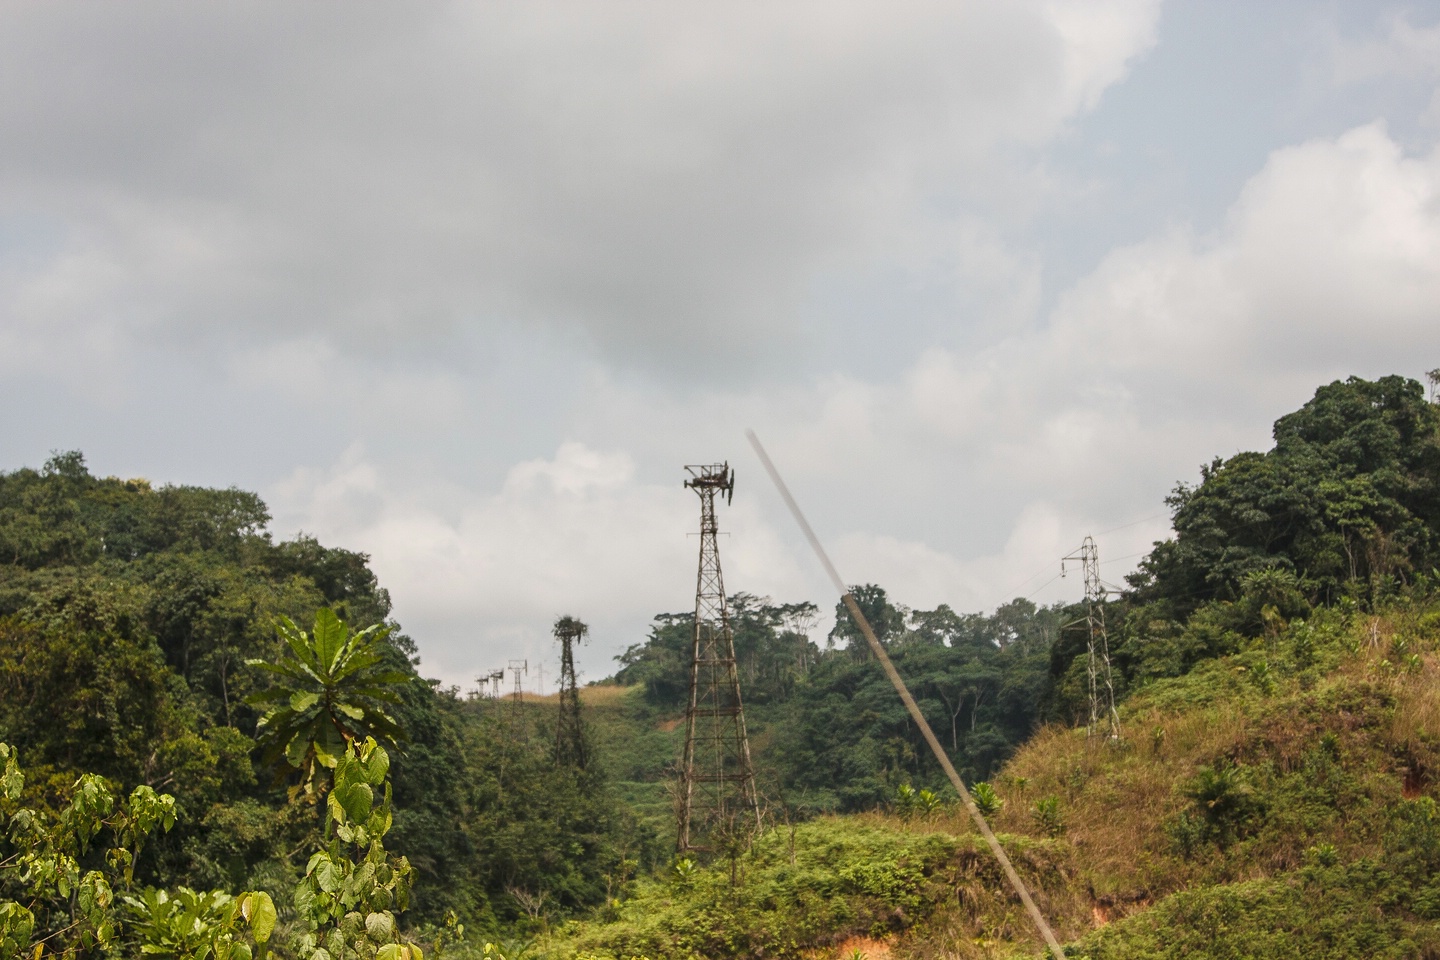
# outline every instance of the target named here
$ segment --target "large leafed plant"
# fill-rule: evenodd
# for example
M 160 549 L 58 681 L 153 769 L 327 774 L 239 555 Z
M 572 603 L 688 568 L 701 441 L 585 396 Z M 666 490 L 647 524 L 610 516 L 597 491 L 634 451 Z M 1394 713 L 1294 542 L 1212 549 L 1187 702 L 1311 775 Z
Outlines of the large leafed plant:
M 246 661 L 278 678 L 274 686 L 249 698 L 250 703 L 269 707 L 256 727 L 268 761 L 284 759 L 293 767 L 304 772 L 304 791 L 313 794 L 323 779 L 316 777 L 321 767 L 333 770 L 351 743 L 370 738 L 393 744 L 403 735 L 386 706 L 400 702 L 399 688 L 412 679 L 408 672 L 388 666 L 383 642 L 390 628 L 376 625 L 355 633 L 329 608 L 319 609 L 311 632 L 307 632 L 283 616 L 276 626 L 288 649 L 279 664 L 257 660 Z

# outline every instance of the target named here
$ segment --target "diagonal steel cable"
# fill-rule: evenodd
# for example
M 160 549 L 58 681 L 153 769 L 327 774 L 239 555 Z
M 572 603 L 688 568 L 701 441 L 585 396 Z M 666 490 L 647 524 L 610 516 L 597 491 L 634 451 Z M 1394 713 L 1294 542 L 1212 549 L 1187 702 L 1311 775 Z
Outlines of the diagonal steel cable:
M 1065 954 L 1053 931 L 988 824 L 937 738 L 852 595 L 822 546 L 753 430 L 746 430 L 747 437 L 781 496 L 834 585 L 870 647 L 947 776 L 961 798 L 968 812 L 992 851 L 1056 960 L 1065 960 Z

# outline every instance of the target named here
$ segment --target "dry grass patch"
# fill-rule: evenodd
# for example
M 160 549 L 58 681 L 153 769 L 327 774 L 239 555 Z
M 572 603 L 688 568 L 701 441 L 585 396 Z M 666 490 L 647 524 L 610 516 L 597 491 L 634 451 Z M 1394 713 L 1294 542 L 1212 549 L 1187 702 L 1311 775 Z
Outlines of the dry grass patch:
M 604 707 L 621 705 L 628 696 L 639 687 L 633 686 L 625 686 L 617 684 L 596 684 L 581 687 L 577 690 L 582 704 L 588 707 Z

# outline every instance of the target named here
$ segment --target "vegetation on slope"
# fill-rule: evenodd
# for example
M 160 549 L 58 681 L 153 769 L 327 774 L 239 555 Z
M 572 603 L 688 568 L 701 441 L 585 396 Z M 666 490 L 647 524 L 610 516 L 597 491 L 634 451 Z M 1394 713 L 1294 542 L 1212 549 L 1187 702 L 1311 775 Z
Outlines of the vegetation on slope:
M 1239 652 L 1207 661 L 1185 676 L 1154 681 L 1120 708 L 1126 739 L 1116 744 L 1058 724 L 1041 730 L 993 779 L 996 829 L 1076 957 L 1405 957 L 1440 948 L 1440 813 L 1434 801 L 1440 744 L 1440 593 L 1427 578 L 1373 612 L 1324 610 L 1272 633 L 1237 640 Z M 825 955 L 856 937 L 881 939 L 896 956 L 920 958 L 1030 955 L 1040 945 L 964 812 L 953 802 L 915 803 L 896 796 L 890 811 L 777 825 L 745 856 L 634 883 L 606 913 L 559 931 L 543 948 L 547 955 L 666 958 Z M 872 876 L 888 878 L 859 888 L 845 878 Z
M 842 817 L 828 816 L 764 834 L 749 851 L 735 859 L 702 866 L 683 859 L 665 875 L 636 882 L 626 898 L 594 921 L 571 923 L 542 945 L 548 956 L 692 958 L 812 956 L 856 938 L 882 939 L 924 930 L 959 898 L 993 930 L 1022 932 L 1027 921 L 1009 898 L 996 894 L 1006 885 L 999 867 L 978 837 L 955 835 L 936 823 L 899 820 L 873 814 Z M 1052 898 L 1067 898 L 1068 848 L 1052 839 L 1005 838 L 1018 868 Z
M 1440 842 L 1433 778 L 1440 758 L 1440 704 L 1434 695 L 1440 672 L 1440 598 L 1428 582 L 1372 613 L 1329 611 L 1250 641 L 1236 654 L 1207 662 L 1184 677 L 1156 682 L 1131 698 L 1121 711 L 1127 738 L 1120 746 L 1088 741 L 1074 732 L 1051 727 L 1024 748 L 997 782 L 1007 802 L 998 820 L 1002 828 L 1019 824 L 1043 798 L 1054 798 L 1076 853 L 1077 880 L 1093 893 L 1096 920 L 1123 920 L 1082 941 L 1082 952 L 1094 956 L 1227 956 L 1249 943 L 1254 956 L 1408 956 L 1416 943 L 1440 947 L 1440 886 L 1435 875 Z M 1196 952 L 1200 936 L 1211 945 Z
M 613 860 L 640 857 L 603 781 L 581 785 L 554 765 L 550 737 L 527 714 L 523 737 L 456 693 L 418 679 L 414 644 L 389 617 L 389 599 L 359 553 L 324 546 L 310 537 L 278 542 L 268 533 L 266 507 L 254 494 L 92 476 L 78 452 L 54 456 L 42 469 L 0 474 L 0 739 L 18 747 L 26 760 L 26 808 L 65 810 L 81 774 L 100 775 L 118 797 L 142 786 L 175 796 L 177 826 L 149 842 L 136 868 L 142 882 L 193 889 L 268 890 L 284 914 L 320 825 L 307 804 L 288 790 L 300 776 L 279 757 L 256 749 L 260 707 L 249 701 L 269 680 L 246 660 L 280 661 L 285 645 L 276 623 L 311 624 L 318 609 L 331 608 L 356 629 L 386 626 L 375 669 L 406 678 L 385 710 L 403 735 L 393 756 L 394 824 L 386 840 L 416 867 L 414 921 L 440 922 L 450 910 L 475 929 L 529 917 L 522 901 L 544 900 L 550 910 L 575 911 L 603 902 Z
M 1001 833 L 1055 838 L 1070 876 L 1058 897 L 1048 890 L 1044 905 L 1077 954 L 1099 957 L 1263 956 L 1418 956 L 1440 951 L 1439 823 L 1434 802 L 1440 710 L 1434 691 L 1440 675 L 1440 573 L 1434 573 L 1440 413 L 1410 380 L 1388 379 L 1329 384 L 1304 409 L 1276 423 L 1277 449 L 1211 464 L 1198 487 L 1176 490 L 1176 539 L 1156 546 L 1122 601 L 1108 605 L 1126 736 L 1118 745 L 1090 738 L 1063 722 L 1041 729 L 993 779 Z M 933 905 L 893 948 L 916 957 L 1007 955 L 1028 935 L 969 905 L 964 897 Z M 1084 716 L 1084 633 L 1064 629 L 1049 651 L 1049 682 L 1040 711 L 1062 721 Z M 930 827 L 966 837 L 964 820 L 941 813 Z M 684 955 L 683 949 L 654 946 L 658 956 Z M 661 909 L 653 895 L 636 913 Z
M 29 776 L 6 782 L 6 805 L 39 823 L 89 822 L 69 811 L 96 791 L 173 805 L 174 829 L 151 834 L 122 880 L 148 888 L 152 914 L 182 902 L 204 911 L 237 951 L 253 937 L 214 911 L 266 895 L 277 911 L 265 930 L 300 931 L 312 909 L 302 899 L 325 829 L 292 764 L 259 750 L 255 694 L 266 682 L 245 660 L 281 660 L 280 617 L 307 624 L 325 607 L 378 640 L 375 668 L 396 681 L 396 702 L 384 702 L 396 743 L 387 777 L 386 842 L 415 874 L 410 933 L 456 957 L 518 953 L 514 937 L 535 938 L 528 950 L 556 957 L 838 956 L 881 949 L 916 959 L 1034 954 L 1035 936 L 958 810 L 843 610 L 824 649 L 808 639 L 815 606 L 736 596 L 737 643 L 769 828 L 750 849 L 708 864 L 670 860 L 668 780 L 685 683 L 688 616 L 667 615 L 621 658 L 620 687 L 592 688 L 584 700 L 596 762 L 582 774 L 557 761 L 550 705 L 493 701 L 426 684 L 364 556 L 303 539 L 274 542 L 263 504 L 251 494 L 94 478 L 76 453 L 0 477 L 0 740 L 20 746 Z M 1434 804 L 1440 759 L 1440 411 L 1404 378 L 1333 383 L 1276 425 L 1276 448 L 1212 463 L 1171 498 L 1176 537 L 1155 547 L 1121 599 L 1106 604 L 1124 740 L 1088 739 L 1071 725 L 1086 712 L 1086 634 L 1075 609 L 1014 602 L 987 616 L 905 609 L 872 584 L 856 593 L 964 774 L 990 782 L 976 792 L 1075 956 L 1440 956 L 1440 817 Z M 333 928 L 370 946 L 347 913 Z M 8 874 L 0 879 L 0 909 L 15 914 Z M 276 700 L 300 715 L 314 706 L 302 697 Z M 394 919 L 380 933 L 399 949 Z
M 797 816 L 873 809 L 886 802 L 903 783 L 940 789 L 944 782 L 919 734 L 883 674 L 876 667 L 847 610 L 837 603 L 835 625 L 823 650 L 799 630 L 815 616 L 813 604 L 778 605 L 743 594 L 731 599 L 736 623 L 735 643 L 758 777 L 770 803 Z M 1050 649 L 1068 615 L 1063 607 L 1042 608 L 1020 598 L 989 614 L 957 614 L 947 606 L 917 611 L 892 602 L 882 587 L 865 584 L 854 591 L 880 639 L 906 676 L 924 714 L 950 747 L 956 765 L 968 779 L 988 777 L 1037 727 L 1049 684 Z M 661 614 L 645 643 L 632 646 L 621 658 L 615 682 L 642 685 L 656 721 L 680 717 L 688 691 L 690 614 Z

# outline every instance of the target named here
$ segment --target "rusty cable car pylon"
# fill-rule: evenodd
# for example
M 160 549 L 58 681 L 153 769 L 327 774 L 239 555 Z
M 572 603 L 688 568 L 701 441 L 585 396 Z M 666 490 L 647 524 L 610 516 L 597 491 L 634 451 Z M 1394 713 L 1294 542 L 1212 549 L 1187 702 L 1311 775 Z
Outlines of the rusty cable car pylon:
M 1092 536 L 1086 535 L 1078 551 L 1062 558 L 1062 576 L 1066 574 L 1065 562 L 1080 561 L 1083 573 L 1088 633 L 1087 652 L 1087 664 L 1089 703 L 1089 719 L 1087 725 L 1087 737 L 1095 735 L 1102 722 L 1101 713 L 1109 728 L 1107 736 L 1114 741 L 1122 736 L 1116 708 L 1103 604 L 1108 591 L 1099 577 L 1098 550 Z M 1104 690 L 1100 689 L 1102 677 Z
M 577 618 L 567 615 L 556 619 L 552 633 L 562 647 L 560 684 L 558 693 L 559 711 L 557 722 L 555 755 L 557 764 L 585 771 L 589 762 L 589 752 L 582 716 L 573 656 L 573 645 L 584 641 L 588 634 L 588 626 Z
M 690 477 L 684 484 L 699 495 L 701 502 L 701 530 L 688 705 L 685 718 L 686 732 L 678 800 L 677 848 L 682 852 L 708 850 L 707 842 L 719 831 L 733 835 L 759 828 L 758 800 L 743 713 L 733 641 L 718 550 L 718 527 L 715 508 L 716 495 L 733 496 L 734 472 L 725 464 L 686 466 Z

